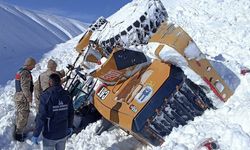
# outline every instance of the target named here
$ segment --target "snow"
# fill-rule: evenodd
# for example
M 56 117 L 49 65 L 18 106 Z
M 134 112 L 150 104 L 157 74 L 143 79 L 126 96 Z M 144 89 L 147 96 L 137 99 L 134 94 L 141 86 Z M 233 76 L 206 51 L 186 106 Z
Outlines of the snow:
M 248 150 L 250 146 L 250 102 L 249 98 L 250 92 L 250 73 L 243 76 L 239 73 L 242 66 L 250 67 L 250 33 L 250 0 L 244 0 L 237 1 L 233 0 L 212 0 L 208 1 L 186 0 L 162 0 L 169 16 L 169 20 L 181 26 L 194 40 L 201 51 L 212 58 L 221 54 L 226 61 L 221 62 L 234 72 L 240 79 L 240 85 L 235 91 L 234 95 L 225 103 L 218 104 L 216 110 L 207 110 L 202 116 L 194 118 L 194 121 L 189 121 L 187 125 L 174 128 L 171 134 L 165 138 L 165 142 L 160 147 L 152 147 L 143 145 L 136 140 L 132 136 L 117 128 L 113 130 L 106 132 L 99 136 L 94 134 L 96 128 L 101 125 L 99 121 L 90 125 L 84 130 L 77 135 L 73 135 L 67 142 L 66 149 L 80 149 L 87 150 L 92 149 L 101 150 L 107 149 L 111 150 L 130 149 L 142 149 L 146 150 L 150 149 L 161 150 L 193 150 L 199 142 L 211 137 L 219 142 L 220 150 Z M 11 135 L 15 115 L 13 98 L 14 92 L 14 81 L 10 81 L 0 89 L 0 149 L 31 149 L 38 148 L 24 143 L 14 142 Z M 73 50 L 81 36 L 78 37 L 57 46 L 49 52 L 44 55 L 39 64 L 33 71 L 35 80 L 39 73 L 45 70 L 46 66 L 46 62 L 49 58 L 53 58 L 58 62 L 60 69 L 64 68 L 68 63 L 72 63 L 78 54 Z M 200 79 L 196 74 L 186 67 L 185 61 L 180 61 L 179 65 L 183 68 L 188 77 L 196 83 L 201 83 Z M 116 16 L 120 17 L 110 17 L 110 19 L 116 20 L 122 20 L 126 15 L 126 9 L 122 8 Z M 165 56 L 169 53 L 174 57 L 173 62 L 177 62 L 178 58 L 170 48 L 166 47 Z M 138 16 L 143 10 L 139 10 L 130 15 Z M 207 95 L 215 101 L 219 99 L 211 95 Z M 139 4 L 140 0 L 134 0 L 132 4 Z M 171 57 L 165 57 L 166 61 L 171 61 Z M 154 52 L 147 51 L 148 56 Z M 113 31 L 118 33 L 121 29 L 116 29 L 119 31 Z M 30 113 L 34 116 L 34 110 Z M 18 27 L 18 22 L 15 26 Z
M 39 60 L 45 52 L 47 52 L 52 49 L 55 45 L 68 40 L 82 33 L 87 27 L 87 25 L 78 21 L 62 17 L 38 13 L 15 6 L 13 6 L 6 4 L 0 3 L 0 66 L 1 70 L 0 79 L 0 85 L 5 85 L 8 80 L 13 79 L 16 72 L 22 65 L 27 56 L 32 56 Z M 8 65 L 8 69 L 4 68 Z
M 100 33 L 96 32 L 95 35 L 92 36 L 93 39 L 98 38 L 102 40 L 105 40 L 110 38 L 116 35 L 127 28 L 132 23 L 136 21 L 144 12 L 147 8 L 148 7 L 147 2 L 148 1 L 141 0 L 137 0 L 126 5 L 121 9 L 113 15 L 108 18 L 107 17 L 108 23 L 109 24 L 105 25 L 109 27 L 104 30 L 101 31 L 100 30 L 102 36 L 100 38 L 99 35 Z M 112 30 L 115 26 L 116 30 Z M 125 18 L 129 18 L 130 19 L 125 19 Z M 122 18 L 121 16 L 122 13 Z M 136 10 L 136 14 L 135 12 Z
M 202 55 L 202 54 L 199 49 L 196 45 L 195 43 L 191 42 L 190 42 L 188 46 L 185 48 L 184 53 L 185 55 L 189 60 L 194 59 L 199 60 L 205 57 L 203 56 Z
M 171 47 L 167 45 L 165 45 L 159 54 L 160 59 L 164 61 L 164 62 L 168 62 L 180 67 L 185 66 L 189 65 L 188 64 L 184 57 L 177 52 Z M 154 50 L 156 49 L 151 46 L 155 44 L 156 43 L 149 43 L 149 47 L 148 49 L 150 53 L 150 50 Z M 153 53 L 152 51 L 151 53 Z
M 109 43 L 108 39 L 113 38 L 111 37 L 119 36 L 120 38 L 116 39 L 119 41 L 119 45 L 124 45 L 122 46 L 127 47 L 134 44 L 141 43 L 145 43 L 149 40 L 149 36 L 154 29 L 155 29 L 156 23 L 152 21 L 158 20 L 158 23 L 165 19 L 165 14 L 161 13 L 166 11 L 164 11 L 161 7 L 161 6 L 158 1 L 150 0 L 135 0 L 128 4 L 111 16 L 107 18 L 107 23 L 100 28 L 104 30 L 99 30 L 99 32 L 94 32 L 91 38 L 92 41 L 98 41 L 100 45 L 104 41 Z M 147 33 L 145 36 L 145 27 L 147 29 Z M 143 36 L 144 36 L 143 40 L 138 40 Z M 111 42 L 108 44 L 112 46 Z M 123 35 L 122 32 L 126 32 Z M 145 26 L 148 25 L 150 26 Z

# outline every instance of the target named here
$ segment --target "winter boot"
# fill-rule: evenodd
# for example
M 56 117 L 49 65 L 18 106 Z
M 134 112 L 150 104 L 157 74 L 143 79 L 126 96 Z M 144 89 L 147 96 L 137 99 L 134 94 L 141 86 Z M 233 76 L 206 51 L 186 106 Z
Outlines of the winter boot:
M 26 137 L 26 135 L 24 134 L 15 133 L 14 135 L 14 139 L 17 141 L 21 142 L 25 142 L 24 141 Z
M 13 136 L 14 140 L 21 142 L 25 142 L 24 141 L 26 137 L 26 135 L 22 133 L 17 133 L 16 130 L 16 126 L 15 124 Z

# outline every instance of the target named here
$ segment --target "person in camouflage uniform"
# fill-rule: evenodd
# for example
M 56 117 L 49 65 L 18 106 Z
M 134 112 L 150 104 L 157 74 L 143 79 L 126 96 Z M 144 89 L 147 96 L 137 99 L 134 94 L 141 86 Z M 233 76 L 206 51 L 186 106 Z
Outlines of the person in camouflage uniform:
M 65 74 L 64 70 L 58 71 L 56 71 L 57 65 L 57 64 L 54 60 L 50 59 L 48 62 L 47 66 L 47 70 L 39 75 L 38 79 L 37 80 L 34 85 L 35 85 L 34 90 L 35 100 L 35 104 L 36 112 L 38 112 L 39 104 L 40 103 L 39 98 L 42 92 L 46 90 L 49 86 L 49 76 L 54 73 L 57 73 L 62 79 L 65 75 Z M 65 82 L 66 78 L 61 80 L 63 81 L 61 82 Z
M 15 83 L 16 92 L 14 96 L 15 99 L 16 115 L 15 131 L 14 138 L 19 141 L 23 142 L 24 140 L 24 129 L 27 124 L 30 110 L 30 104 L 32 103 L 33 83 L 32 76 L 30 71 L 35 67 L 36 63 L 35 59 L 30 57 L 26 59 L 23 67 L 19 69 L 17 73 L 16 72 Z

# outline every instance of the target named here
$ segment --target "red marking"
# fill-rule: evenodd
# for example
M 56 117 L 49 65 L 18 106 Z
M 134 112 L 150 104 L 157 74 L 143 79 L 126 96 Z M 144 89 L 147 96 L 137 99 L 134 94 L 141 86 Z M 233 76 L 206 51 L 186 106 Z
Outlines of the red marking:
M 103 83 L 97 88 L 96 93 L 101 92 L 99 91 L 103 88 L 101 87 L 106 87 L 108 86 L 104 83 Z
M 199 61 L 196 61 L 196 63 L 200 68 L 201 66 L 201 65 Z
M 205 77 L 203 77 L 203 80 L 208 84 L 210 88 L 215 94 L 217 96 L 223 101 L 225 102 L 225 101 L 218 91 L 216 89 L 211 83 L 212 82 L 208 82 L 210 81 Z
M 219 149 L 219 147 L 216 142 L 212 141 L 203 145 L 209 150 L 212 150 Z
M 16 80 L 20 80 L 21 76 L 18 72 L 15 77 Z
M 102 64 L 100 60 L 96 63 L 99 65 L 101 65 Z
M 122 73 L 119 71 L 115 70 L 111 70 L 109 71 L 105 74 L 102 76 L 100 77 L 103 78 L 104 80 L 111 81 L 112 81 L 116 79 L 121 76 Z
M 208 147 L 208 150 L 213 150 L 212 145 L 211 147 L 211 143 L 207 143 L 204 145 L 207 149 Z

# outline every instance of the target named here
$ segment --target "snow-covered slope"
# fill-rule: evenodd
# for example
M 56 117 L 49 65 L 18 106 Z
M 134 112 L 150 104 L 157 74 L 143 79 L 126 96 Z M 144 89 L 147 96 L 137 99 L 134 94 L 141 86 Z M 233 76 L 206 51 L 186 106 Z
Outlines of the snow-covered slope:
M 80 149 L 87 150 L 91 149 L 104 150 L 146 149 L 183 150 L 194 150 L 195 145 L 204 139 L 211 137 L 217 140 L 220 146 L 220 150 L 246 150 L 250 149 L 250 129 L 249 125 L 250 119 L 250 103 L 249 99 L 250 91 L 250 73 L 243 76 L 239 73 L 242 66 L 250 67 L 250 52 L 249 48 L 250 22 L 249 14 L 250 10 L 250 0 L 244 0 L 239 1 L 229 0 L 212 0 L 208 1 L 186 0 L 162 0 L 163 3 L 169 15 L 169 19 L 184 28 L 193 38 L 196 42 L 199 48 L 205 53 L 211 56 L 216 56 L 220 53 L 225 59 L 224 64 L 228 67 L 240 78 L 241 82 L 234 95 L 224 104 L 215 110 L 208 110 L 201 116 L 196 118 L 183 127 L 174 128 L 172 133 L 165 138 L 165 143 L 160 147 L 154 147 L 144 146 L 135 140 L 133 137 L 118 129 L 106 132 L 99 136 L 94 134 L 95 129 L 100 125 L 100 122 L 94 123 L 90 125 L 84 130 L 77 135 L 73 135 L 71 139 L 68 140 L 66 149 Z M 0 89 L 0 149 L 33 149 L 38 147 L 22 143 L 12 141 L 11 132 L 13 128 L 14 112 L 14 104 L 13 100 L 14 88 L 14 81 L 10 81 L 8 85 Z M 33 71 L 35 80 L 40 72 L 46 68 L 46 60 L 52 57 L 58 61 L 61 68 L 65 67 L 67 63 L 71 63 L 77 55 L 72 49 L 76 44 L 80 36 L 63 44 L 58 45 L 50 52 L 45 54 L 43 60 L 41 60 L 38 67 Z M 121 18 L 128 19 L 126 13 L 126 9 L 121 9 L 117 15 Z M 135 6 L 146 0 L 135 0 L 129 4 Z M 145 12 L 143 10 L 138 10 L 133 13 Z M 189 69 L 184 72 L 190 74 Z M 107 19 L 115 19 L 117 18 L 111 17 Z M 141 16 L 136 13 L 135 16 Z M 215 97 L 209 97 L 215 99 Z
M 36 58 L 41 58 L 42 54 L 46 52 L 57 44 L 68 40 L 82 33 L 86 29 L 87 25 L 79 21 L 57 16 L 49 15 L 45 14 L 37 13 L 14 6 L 9 5 L 0 3 L 0 66 L 1 70 L 0 79 L 0 84 L 5 84 L 9 80 L 13 78 L 16 71 L 22 64 L 24 60 L 27 56 L 32 56 Z M 4 68 L 8 65 L 8 70 Z

